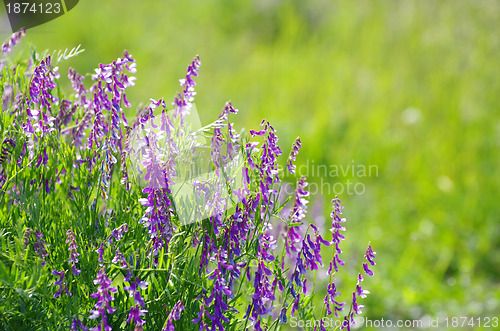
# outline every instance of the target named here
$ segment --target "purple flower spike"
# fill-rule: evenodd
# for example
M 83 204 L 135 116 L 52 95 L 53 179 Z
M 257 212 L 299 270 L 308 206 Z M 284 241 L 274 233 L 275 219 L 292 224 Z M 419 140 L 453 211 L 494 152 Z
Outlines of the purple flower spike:
M 352 305 L 351 303 L 352 311 L 350 314 L 349 319 L 347 315 L 344 323 L 348 322 L 346 326 L 349 330 L 350 325 L 355 325 L 354 316 L 362 313 L 361 308 L 363 308 L 363 305 L 358 304 L 357 299 L 358 297 L 365 298 L 370 292 L 366 290 L 363 290 L 361 286 L 364 279 L 361 273 L 358 273 L 356 289 L 353 293 L 352 298 Z M 369 246 L 365 255 L 365 259 L 369 261 L 374 258 L 375 252 L 373 252 L 370 245 Z M 368 267 L 368 263 L 363 262 L 363 268 L 366 274 L 373 275 L 373 273 Z
M 111 234 L 111 237 L 115 239 L 116 242 L 120 241 L 123 237 L 124 235 L 124 233 L 128 232 L 128 224 L 126 223 L 113 230 Z
M 351 327 L 351 323 L 348 317 L 346 316 L 344 316 L 344 321 L 343 321 L 341 329 L 347 329 L 347 331 L 350 331 L 351 330 L 350 325 Z
M 43 239 L 44 235 L 40 232 L 37 230 L 35 230 L 34 232 L 36 239 L 36 243 L 35 241 L 34 248 L 35 252 L 37 252 L 41 259 L 42 258 L 43 259 L 49 255 L 46 250 L 47 242 Z
M 294 174 L 295 172 L 296 167 L 293 163 L 296 159 L 296 157 L 298 154 L 302 145 L 299 137 L 298 136 L 293 144 L 288 160 L 287 164 L 288 172 L 289 170 L 290 174 Z
M 196 56 L 188 67 L 186 75 L 184 79 L 179 80 L 181 87 L 183 87 L 183 91 L 175 98 L 172 104 L 175 108 L 175 116 L 181 116 L 181 122 L 185 115 L 189 114 L 192 107 L 192 101 L 194 101 L 194 96 L 197 93 L 193 91 L 196 84 L 192 77 L 194 76 L 198 76 L 199 68 L 201 66 L 201 62 L 198 55 Z
M 99 262 L 103 262 L 104 261 L 103 257 L 104 249 L 104 243 L 101 243 L 100 247 L 96 250 L 94 251 L 99 254 Z
M 77 257 L 81 255 L 77 252 L 78 247 L 76 243 L 76 237 L 74 233 L 70 228 L 66 233 L 67 236 L 66 243 L 69 243 L 69 247 L 68 249 L 70 253 L 70 255 L 69 262 L 72 267 L 72 271 L 75 276 L 79 275 L 82 271 L 78 269 L 77 270 L 76 265 L 79 261 Z
M 358 305 L 356 299 L 356 295 L 354 291 L 353 293 L 353 303 L 352 301 L 353 306 L 353 310 L 356 316 L 357 315 L 362 313 L 361 308 L 365 307 L 363 306 L 365 305 Z
M 337 273 L 339 269 L 338 265 L 343 266 L 344 262 L 341 260 L 339 255 L 342 251 L 339 246 L 345 238 L 340 232 L 345 231 L 345 227 L 340 225 L 346 221 L 345 218 L 340 217 L 343 211 L 343 207 L 340 203 L 340 199 L 336 198 L 332 200 L 333 205 L 334 209 L 330 215 L 332 218 L 332 226 L 330 230 L 332 233 L 332 241 L 331 243 L 335 245 L 335 249 L 333 261 L 333 267 Z M 331 274 L 331 267 L 328 273 Z
M 307 204 L 310 202 L 306 199 L 309 197 L 309 192 L 305 190 L 308 184 L 305 177 L 301 177 L 297 183 L 297 187 L 295 193 L 295 202 L 292 210 L 290 216 L 290 224 L 295 225 L 289 227 L 287 231 L 285 241 L 287 256 L 292 256 L 292 252 L 298 252 L 298 248 L 294 245 L 301 241 L 301 226 L 300 228 L 301 220 L 304 218 L 307 211 Z
M 269 122 L 265 120 L 259 125 L 264 126 L 264 133 L 265 135 L 264 142 L 261 148 L 262 152 L 261 151 L 260 163 L 257 170 L 260 176 L 260 181 L 259 185 L 262 203 L 261 206 L 261 213 L 264 214 L 266 209 L 272 207 L 273 201 L 272 197 L 274 197 L 278 192 L 273 188 L 274 184 L 281 180 L 278 176 L 279 172 L 277 162 L 277 158 L 283 153 L 277 143 L 279 139 L 275 133 L 277 131 L 271 126 Z M 256 167 L 250 157 L 247 159 L 252 170 Z M 247 144 L 246 149 L 250 152 L 254 147 L 250 144 Z
M 370 292 L 366 290 L 363 290 L 359 284 L 357 284 L 356 289 L 356 295 L 362 298 L 366 298 L 367 294 L 371 293 Z
M 286 309 L 285 307 L 281 309 L 279 318 L 280 324 L 286 324 L 287 322 L 287 307 Z
M 117 309 L 110 307 L 110 302 L 114 300 L 112 293 L 116 293 L 117 291 L 116 287 L 111 287 L 112 281 L 108 277 L 105 271 L 105 266 L 97 273 L 97 278 L 93 281 L 98 287 L 97 292 L 91 294 L 91 297 L 99 301 L 93 306 L 97 309 L 89 311 L 91 314 L 90 319 L 95 319 L 101 316 L 101 321 L 98 326 L 91 329 L 93 331 L 103 331 L 102 326 L 105 331 L 110 331 L 111 327 L 107 323 L 107 317 L 106 313 L 111 314 Z
M 26 33 L 26 29 L 22 27 L 22 29 L 15 33 L 11 35 L 11 36 L 7 41 L 6 40 L 2 46 L 2 51 L 5 55 L 6 54 L 10 53 L 12 49 L 11 47 L 15 46 Z
M 369 245 L 365 255 L 365 257 L 372 266 L 376 264 L 373 260 L 375 257 L 376 252 L 373 252 L 371 246 L 372 245 Z
M 252 297 L 252 303 L 248 307 L 247 313 L 245 317 L 249 316 L 249 320 L 259 323 L 261 316 L 265 316 L 272 312 L 273 308 L 272 302 L 276 299 L 274 295 L 274 291 L 270 281 L 270 276 L 273 274 L 267 266 L 265 262 L 271 262 L 275 260 L 273 253 L 277 243 L 270 236 L 263 234 L 260 237 L 257 253 L 257 257 L 259 261 L 257 269 L 255 273 L 254 282 L 254 293 Z
M 77 318 L 74 318 L 72 323 L 72 327 L 71 330 L 74 331 L 78 331 L 78 326 L 81 330 L 86 331 L 89 329 L 81 322 L 81 320 Z
M 370 276 L 373 276 L 374 275 L 373 271 L 371 271 L 368 267 L 368 265 L 365 261 L 363 264 L 364 271 Z
M 76 95 L 76 99 L 79 104 L 84 107 L 88 107 L 89 106 L 86 98 L 87 91 L 88 92 L 83 83 L 83 81 L 85 77 L 78 73 L 75 69 L 71 68 L 69 68 L 68 73 L 68 78 L 71 80 L 73 89 L 77 93 Z
M 52 296 L 55 298 L 56 298 L 60 296 L 64 288 L 63 281 L 64 280 L 65 272 L 64 270 L 60 271 L 53 270 L 52 273 L 52 275 L 57 276 L 59 276 L 59 279 L 52 284 L 55 285 L 59 286 L 59 290 Z
M 138 281 L 136 278 L 129 287 L 124 287 L 124 290 L 129 292 L 130 297 L 134 297 L 134 305 L 131 307 L 127 321 L 128 324 L 133 320 L 136 326 L 141 326 L 145 324 L 145 321 L 141 317 L 145 316 L 147 310 L 142 309 L 145 305 L 144 300 L 140 293 L 140 289 L 144 290 L 148 287 L 148 283 L 143 281 Z
M 342 294 L 336 290 L 336 286 L 333 282 L 327 286 L 327 294 L 324 299 L 324 302 L 326 306 L 327 310 L 327 315 L 333 314 L 332 313 L 330 305 L 331 304 L 333 304 L 334 310 L 334 314 L 338 319 L 338 312 L 342 311 L 344 309 L 345 303 L 346 302 L 338 302 L 336 298 Z
M 371 247 L 371 245 L 369 245 L 365 254 L 365 258 L 372 266 L 376 264 L 373 260 L 375 257 L 376 252 L 373 251 Z M 366 274 L 370 276 L 372 276 L 374 275 L 373 271 L 369 269 L 368 264 L 369 263 L 364 262 L 363 264 L 363 268 Z M 358 276 L 361 277 L 361 275 Z
M 16 146 L 16 144 L 14 140 L 10 138 L 6 137 L 3 141 L 1 146 L 0 153 L 0 164 L 9 162 L 12 151 Z
M 324 325 L 323 319 L 321 319 L 320 322 L 320 331 L 326 331 L 326 329 Z M 316 325 L 314 329 L 314 331 L 317 331 L 318 330 L 318 326 Z
M 50 93 L 56 86 L 55 81 L 61 76 L 57 72 L 58 68 L 51 65 L 51 57 L 47 55 L 34 70 L 32 78 L 29 85 L 29 95 L 26 99 L 25 105 L 26 107 L 26 122 L 21 124 L 24 134 L 28 139 L 27 147 L 29 152 L 30 160 L 34 155 L 34 150 L 35 144 L 42 138 L 55 130 L 54 125 L 56 118 L 52 116 L 52 106 L 58 103 L 58 99 Z

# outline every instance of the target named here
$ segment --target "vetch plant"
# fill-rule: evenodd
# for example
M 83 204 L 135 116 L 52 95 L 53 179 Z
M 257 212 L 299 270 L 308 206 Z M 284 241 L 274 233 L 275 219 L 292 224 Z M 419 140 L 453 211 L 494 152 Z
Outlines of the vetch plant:
M 213 123 L 201 127 L 194 103 L 196 79 L 202 62 L 195 56 L 180 84 L 182 90 L 175 98 L 169 111 L 165 98 L 155 98 L 139 109 L 134 119 L 127 118 L 131 105 L 126 96 L 127 89 L 134 85 L 135 61 L 129 53 L 108 64 L 100 64 L 90 77 L 69 68 L 66 88 L 74 90 L 67 94 L 57 64 L 79 53 L 79 48 L 59 58 L 32 49 L 28 60 L 2 58 L 1 81 L 2 105 L 0 146 L 0 237 L 2 248 L 0 259 L 0 304 L 3 314 L 0 320 L 3 329 L 142 330 L 279 330 L 293 317 L 320 319 L 327 316 L 344 320 L 341 328 L 350 329 L 363 306 L 360 302 L 369 292 L 362 287 L 365 275 L 372 276 L 375 254 L 369 245 L 349 303 L 340 301 L 338 283 L 334 276 L 345 263 L 341 256 L 345 230 L 341 201 L 337 196 L 332 200 L 331 227 L 326 233 L 308 215 L 309 196 L 307 178 L 299 177 L 293 196 L 284 195 L 283 168 L 293 175 L 302 144 L 299 138 L 293 143 L 284 167 L 280 166 L 281 150 L 275 128 L 266 119 L 246 137 L 229 120 L 239 112 L 229 101 L 225 104 L 220 115 Z M 5 44 L 6 52 L 25 33 L 21 31 Z M 327 283 L 315 277 L 322 269 L 329 275 Z M 327 330 L 322 323 L 315 329 Z

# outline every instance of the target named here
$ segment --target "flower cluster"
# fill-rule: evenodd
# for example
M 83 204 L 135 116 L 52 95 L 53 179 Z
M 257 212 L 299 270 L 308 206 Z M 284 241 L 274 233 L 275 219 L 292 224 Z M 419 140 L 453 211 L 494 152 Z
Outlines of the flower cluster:
M 198 76 L 199 68 L 201 64 L 200 60 L 197 55 L 189 66 L 188 64 L 187 72 L 185 78 L 179 80 L 180 84 L 183 88 L 182 92 L 177 95 L 172 104 L 175 108 L 175 116 L 179 116 L 182 118 L 190 112 L 192 105 L 192 101 L 194 101 L 194 96 L 197 93 L 193 91 L 196 84 L 192 77 Z
M 332 233 L 332 242 L 334 245 L 334 257 L 330 263 L 330 267 L 327 274 L 332 274 L 332 264 L 335 272 L 338 272 L 340 266 L 344 266 L 344 261 L 341 260 L 339 256 L 342 252 L 339 246 L 344 239 L 345 241 L 345 236 L 341 234 L 341 231 L 345 231 L 345 227 L 341 225 L 347 220 L 339 216 L 343 213 L 343 207 L 340 203 L 341 201 L 337 197 L 331 201 L 334 205 L 334 209 L 331 214 L 332 220 L 332 227 L 330 230 Z
M 361 285 L 364 279 L 361 272 L 358 275 L 356 286 L 356 290 L 352 292 L 352 298 L 351 309 L 348 315 L 347 314 L 344 318 L 343 328 L 347 328 L 348 331 L 350 331 L 350 327 L 355 325 L 354 317 L 362 313 L 361 309 L 365 306 L 357 303 L 357 298 L 365 298 L 370 292 L 366 290 L 362 289 Z M 366 275 L 372 276 L 374 275 L 373 271 L 368 268 L 368 263 L 373 266 L 376 263 L 373 261 L 376 253 L 372 250 L 371 245 L 369 245 L 366 252 L 364 257 L 367 262 L 363 262 L 363 269 Z
M 12 151 L 16 146 L 16 145 L 15 141 L 11 138 L 6 137 L 3 141 L 0 150 L 0 164 L 9 162 Z
M 61 76 L 57 73 L 58 67 L 52 67 L 50 55 L 42 59 L 34 71 L 30 84 L 29 91 L 29 98 L 26 99 L 26 114 L 27 112 L 26 122 L 22 124 L 23 131 L 29 142 L 27 146 L 30 153 L 30 158 L 34 157 L 33 156 L 35 144 L 40 139 L 51 132 L 55 131 L 54 125 L 55 117 L 52 116 L 52 106 L 60 101 L 50 93 L 56 86 L 56 81 Z
M 24 247 L 7 248 L 6 256 L 15 259 L 23 248 L 37 273 L 46 273 L 39 281 L 54 286 L 54 296 L 34 295 L 33 299 L 52 306 L 72 330 L 108 330 L 127 327 L 142 330 L 146 324 L 167 331 L 190 329 L 195 324 L 200 331 L 244 329 L 257 331 L 277 329 L 292 316 L 314 317 L 316 302 L 323 302 L 321 317 L 331 315 L 346 321 L 349 329 L 362 307 L 360 300 L 369 293 L 364 287 L 364 276 L 373 274 L 375 253 L 368 247 L 347 314 L 341 317 L 346 305 L 340 298 L 340 287 L 334 276 L 345 263 L 340 257 L 345 228 L 340 199 L 334 198 L 330 233 L 325 233 L 320 208 L 311 216 L 307 213 L 310 196 L 306 177 L 299 177 L 293 196 L 284 196 L 284 172 L 279 164 L 282 153 L 275 128 L 265 119 L 260 124 L 260 129 L 244 136 L 229 119 L 239 112 L 230 101 L 225 104 L 219 117 L 212 123 L 200 128 L 188 121 L 194 114 L 195 79 L 201 64 L 199 57 L 193 58 L 181 83 L 181 92 L 175 97 L 171 113 L 164 99 L 151 99 L 129 124 L 124 109 L 132 106 L 125 95 L 134 84 L 135 60 L 125 51 L 122 57 L 108 64 L 100 64 L 86 87 L 84 76 L 70 68 L 67 76 L 74 90 L 69 98 L 57 85 L 60 78 L 57 69 L 58 61 L 47 55 L 33 54 L 32 61 L 18 66 L 16 74 L 25 78 L 18 81 L 2 76 L 3 101 L 2 142 L 0 149 L 0 189 L 10 201 L 0 207 L 10 215 L 6 222 L 0 221 L 9 242 L 16 242 L 15 233 L 24 228 Z M 294 175 L 302 141 L 297 137 L 285 162 L 289 173 Z M 189 166 L 202 164 L 204 172 L 193 177 Z M 315 291 L 320 286 L 326 287 L 326 296 L 317 299 Z M 4 50 L 16 44 L 22 33 L 13 36 Z M 64 239 L 67 245 L 49 250 L 48 241 L 53 245 Z M 64 209 L 51 209 L 60 199 Z M 329 276 L 328 283 L 320 278 L 321 272 Z M 10 222 L 17 214 L 19 222 Z M 325 247 L 332 251 L 325 256 Z
M 80 255 L 77 251 L 78 247 L 76 243 L 76 237 L 74 232 L 70 229 L 66 232 L 67 237 L 66 242 L 70 244 L 68 249 L 70 252 L 69 262 L 72 268 L 73 275 L 78 276 L 81 272 L 81 270 L 77 269 L 76 264 L 77 263 L 79 262 L 78 257 Z
M 259 239 L 259 245 L 257 253 L 257 270 L 255 271 L 253 285 L 254 289 L 254 293 L 252 296 L 252 303 L 248 306 L 246 316 L 249 316 L 250 321 L 256 321 L 255 326 L 255 330 L 262 330 L 260 317 L 266 316 L 274 309 L 273 302 L 276 298 L 274 294 L 274 287 L 271 281 L 273 273 L 266 264 L 275 260 L 274 251 L 276 244 L 272 237 L 262 234 Z
M 45 241 L 44 236 L 40 231 L 31 229 L 32 228 L 27 228 L 24 235 L 24 241 L 25 247 L 27 247 L 29 243 L 32 236 L 31 234 L 33 233 L 35 237 L 35 241 L 33 246 L 35 251 L 42 260 L 49 256 L 46 246 L 47 246 L 47 242 Z M 42 261 L 42 265 L 46 263 L 46 261 Z
M 111 287 L 112 281 L 108 277 L 105 271 L 105 267 L 104 267 L 98 271 L 97 278 L 93 281 L 95 285 L 99 285 L 97 292 L 91 294 L 91 297 L 99 301 L 94 305 L 96 309 L 90 311 L 91 313 L 90 319 L 97 319 L 100 315 L 101 321 L 98 326 L 91 329 L 93 331 L 109 331 L 113 329 L 108 325 L 106 312 L 109 314 L 115 313 L 116 309 L 111 307 L 110 304 L 114 299 L 111 293 L 116 293 L 117 291 L 116 287 Z
M 65 275 L 65 271 L 63 270 L 61 271 L 53 270 L 52 273 L 54 276 L 58 276 L 59 278 L 58 280 L 53 283 L 53 285 L 55 285 L 59 286 L 59 290 L 52 296 L 55 298 L 59 297 L 62 294 L 63 288 L 68 296 L 69 296 L 73 295 L 69 292 L 67 285 L 63 283 Z
M 181 317 L 181 312 L 185 309 L 184 304 L 182 301 L 178 301 L 174 306 L 167 319 L 167 321 L 165 327 L 161 330 L 164 331 L 174 331 L 175 329 L 173 322 L 175 320 L 179 320 Z
M 296 167 L 293 163 L 293 161 L 295 161 L 298 154 L 302 146 L 302 144 L 300 138 L 301 137 L 297 137 L 294 143 L 293 143 L 291 151 L 288 159 L 287 166 L 289 173 L 294 175 Z
M 146 290 L 148 283 L 144 281 L 140 281 L 136 278 L 129 287 L 124 287 L 124 290 L 129 292 L 130 297 L 134 297 L 134 305 L 131 307 L 127 321 L 129 323 L 134 322 L 136 326 L 140 326 L 144 325 L 145 321 L 141 318 L 147 313 L 147 309 L 142 309 L 145 305 L 144 299 L 141 295 L 140 290 Z
M 290 258 L 293 252 L 297 253 L 300 249 L 295 245 L 301 241 L 301 222 L 305 216 L 307 208 L 309 193 L 306 189 L 308 184 L 305 177 L 301 177 L 297 184 L 297 187 L 295 193 L 295 201 L 289 217 L 290 219 L 290 223 L 286 231 L 285 245 L 287 254 Z
M 277 159 L 282 153 L 281 148 L 277 145 L 278 139 L 277 135 L 275 134 L 276 130 L 272 127 L 268 121 L 264 120 L 260 124 L 260 126 L 264 126 L 264 129 L 259 131 L 250 130 L 250 134 L 253 136 L 265 136 L 265 140 L 261 148 L 260 164 L 256 166 L 251 157 L 248 158 L 249 166 L 251 170 L 257 169 L 260 175 L 260 181 L 259 185 L 262 200 L 261 209 L 263 213 L 267 207 L 271 207 L 273 203 L 272 195 L 273 197 L 277 192 L 273 187 L 274 184 L 280 181 L 278 176 L 279 172 L 277 163 Z M 247 143 L 247 149 L 252 145 Z

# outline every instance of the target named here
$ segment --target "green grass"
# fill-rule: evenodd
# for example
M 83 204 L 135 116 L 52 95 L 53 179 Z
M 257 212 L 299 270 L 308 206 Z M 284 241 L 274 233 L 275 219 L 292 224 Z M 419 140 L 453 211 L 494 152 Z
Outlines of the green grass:
M 297 135 L 301 136 L 304 147 L 297 161 L 329 165 L 378 165 L 378 176 L 367 178 L 326 178 L 331 183 L 353 180 L 366 184 L 364 195 L 341 195 L 348 220 L 348 236 L 354 237 L 346 251 L 361 260 L 362 248 L 369 239 L 378 254 L 376 276 L 364 285 L 373 293 L 366 299 L 365 313 L 372 318 L 417 318 L 425 314 L 435 315 L 441 312 L 453 316 L 490 316 L 500 308 L 500 250 L 498 189 L 500 184 L 500 113 L 499 109 L 500 71 L 499 55 L 500 3 L 493 1 L 308 1 L 212 1 L 160 1 L 144 4 L 135 1 L 105 2 L 81 1 L 77 7 L 61 18 L 28 31 L 27 39 L 42 49 L 63 49 L 82 44 L 86 52 L 68 62 L 82 73 L 91 71 L 99 61 L 105 63 L 119 56 L 127 48 L 138 61 L 137 86 L 130 90 L 130 99 L 135 106 L 151 97 L 172 99 L 184 70 L 183 66 L 197 53 L 203 61 L 196 104 L 203 123 L 208 123 L 220 112 L 228 95 L 239 110 L 236 126 L 254 130 L 262 118 L 267 117 L 278 130 L 282 147 L 286 152 Z M 408 121 L 412 114 L 421 115 L 415 123 Z

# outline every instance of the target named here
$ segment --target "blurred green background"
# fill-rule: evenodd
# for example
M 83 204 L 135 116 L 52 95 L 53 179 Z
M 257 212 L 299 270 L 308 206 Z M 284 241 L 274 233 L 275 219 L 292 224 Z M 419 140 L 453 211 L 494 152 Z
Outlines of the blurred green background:
M 371 293 L 365 301 L 364 315 L 372 319 L 417 319 L 426 315 L 471 316 L 493 316 L 500 311 L 500 172 L 499 168 L 500 126 L 500 1 L 342 1 L 315 0 L 181 1 L 97 1 L 85 0 L 63 17 L 28 31 L 26 39 L 40 49 L 68 49 L 81 44 L 87 51 L 63 64 L 61 71 L 64 76 L 69 65 L 81 73 L 90 72 L 99 64 L 115 60 L 126 48 L 138 61 L 137 85 L 128 92 L 134 108 L 152 98 L 172 100 L 187 66 L 194 55 L 200 54 L 202 65 L 197 88 L 196 104 L 203 124 L 214 120 L 229 98 L 240 111 L 235 120 L 238 128 L 255 129 L 262 118 L 268 118 L 278 131 L 282 149 L 287 153 L 296 136 L 302 137 L 303 146 L 297 164 L 309 165 L 309 180 L 323 187 L 325 217 L 330 207 L 328 201 L 335 193 L 332 188 L 346 188 L 339 196 L 345 205 L 345 215 L 348 219 L 345 252 L 350 263 L 342 279 L 349 285 L 344 292 L 350 292 L 368 240 L 378 253 L 374 276 L 364 283 Z M 337 166 L 376 166 L 379 172 L 370 176 L 311 174 L 316 165 Z M 363 194 L 347 194 L 346 182 L 362 183 Z M 11 34 L 3 11 L 2 36 L 5 40 Z

